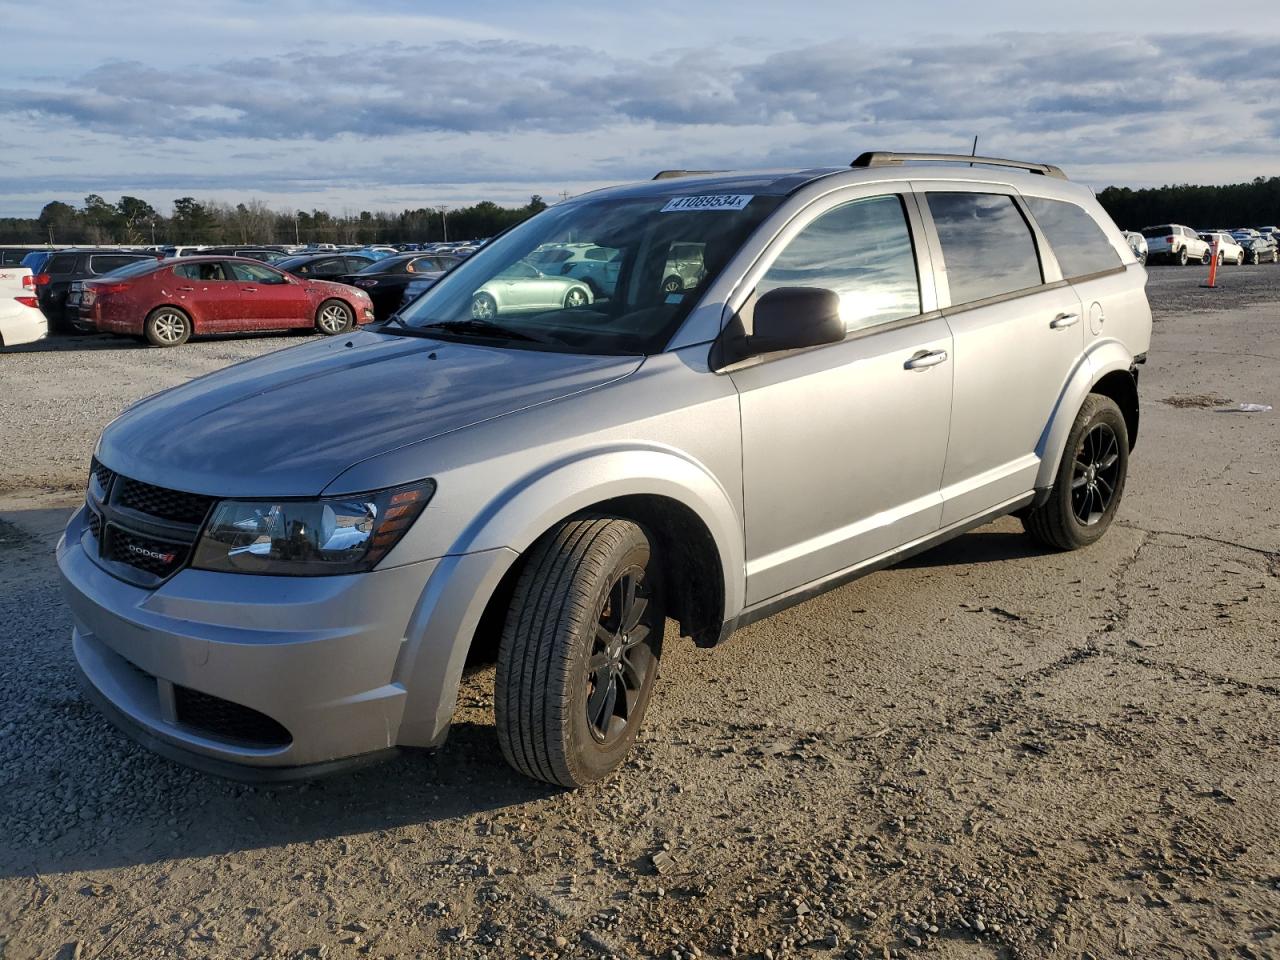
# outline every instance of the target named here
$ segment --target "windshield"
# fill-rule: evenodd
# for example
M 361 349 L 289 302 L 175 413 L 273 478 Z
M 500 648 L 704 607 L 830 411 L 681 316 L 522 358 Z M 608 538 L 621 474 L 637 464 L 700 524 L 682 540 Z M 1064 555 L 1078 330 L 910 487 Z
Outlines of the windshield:
M 648 354 L 660 351 L 710 283 L 750 233 L 782 200 L 767 196 L 707 197 L 703 203 L 680 203 L 666 196 L 579 201 L 553 206 L 493 241 L 455 268 L 399 314 L 398 327 L 467 339 L 503 341 L 517 347 L 600 354 Z

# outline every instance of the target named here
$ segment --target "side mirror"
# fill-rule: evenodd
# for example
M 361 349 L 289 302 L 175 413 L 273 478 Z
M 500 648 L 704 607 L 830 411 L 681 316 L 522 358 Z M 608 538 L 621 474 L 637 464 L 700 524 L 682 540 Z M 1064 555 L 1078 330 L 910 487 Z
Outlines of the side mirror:
M 752 333 L 746 334 L 739 316 L 726 331 L 715 367 L 725 366 L 750 357 L 775 352 L 806 348 L 843 341 L 847 332 L 840 314 L 840 297 L 833 290 L 814 287 L 779 287 L 768 292 L 758 299 L 752 312 Z

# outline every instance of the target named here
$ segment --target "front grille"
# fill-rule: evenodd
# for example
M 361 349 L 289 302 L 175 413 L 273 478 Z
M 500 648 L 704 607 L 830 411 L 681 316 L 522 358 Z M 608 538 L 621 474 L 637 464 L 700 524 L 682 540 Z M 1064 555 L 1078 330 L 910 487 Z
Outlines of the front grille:
M 215 501 L 213 497 L 160 487 L 117 474 L 94 457 L 92 461 L 86 501 L 87 506 L 86 527 L 96 543 L 96 554 L 103 566 L 117 577 L 144 587 L 154 587 L 186 565 L 207 514 Z
M 202 524 L 214 498 L 155 486 L 127 478 L 122 478 L 112 500 L 115 504 L 172 522 L 196 525 Z
M 98 461 L 95 456 L 91 463 L 91 472 L 93 477 L 97 482 L 101 490 L 105 492 L 109 486 L 111 481 L 115 476 L 114 472 Z
M 248 707 L 186 687 L 174 685 L 176 716 L 179 723 L 215 738 L 243 744 L 268 747 L 287 746 L 292 738 L 286 728 L 268 716 Z
M 170 542 L 136 534 L 114 524 L 109 524 L 106 528 L 105 541 L 100 540 L 102 558 L 126 564 L 160 579 L 168 577 L 185 563 L 190 544 Z

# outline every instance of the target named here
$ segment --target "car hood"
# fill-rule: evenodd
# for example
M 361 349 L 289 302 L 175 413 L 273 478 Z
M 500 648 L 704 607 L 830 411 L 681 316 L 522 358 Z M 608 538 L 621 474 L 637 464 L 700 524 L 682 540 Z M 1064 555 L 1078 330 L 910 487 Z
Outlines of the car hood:
M 230 367 L 163 392 L 134 405 L 104 429 L 98 448 L 98 459 L 117 472 L 159 486 L 215 496 L 315 496 L 345 470 L 366 459 L 535 405 L 552 401 L 625 377 L 638 368 L 644 358 L 590 356 L 492 347 L 364 331 L 283 351 Z

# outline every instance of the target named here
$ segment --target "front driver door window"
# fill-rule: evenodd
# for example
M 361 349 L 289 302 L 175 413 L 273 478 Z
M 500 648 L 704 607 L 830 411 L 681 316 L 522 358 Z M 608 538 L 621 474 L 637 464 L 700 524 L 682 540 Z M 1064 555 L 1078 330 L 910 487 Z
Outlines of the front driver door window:
M 938 528 L 941 513 L 939 487 L 946 451 L 951 389 L 950 332 L 938 314 L 924 314 L 918 276 L 917 235 L 910 198 L 891 195 L 837 202 L 814 217 L 780 249 L 755 289 L 757 294 L 782 286 L 818 286 L 837 292 L 849 336 L 841 343 L 764 359 L 730 374 L 740 394 L 746 527 L 748 603 L 758 603 L 848 569 Z M 923 355 L 930 365 L 907 366 Z

